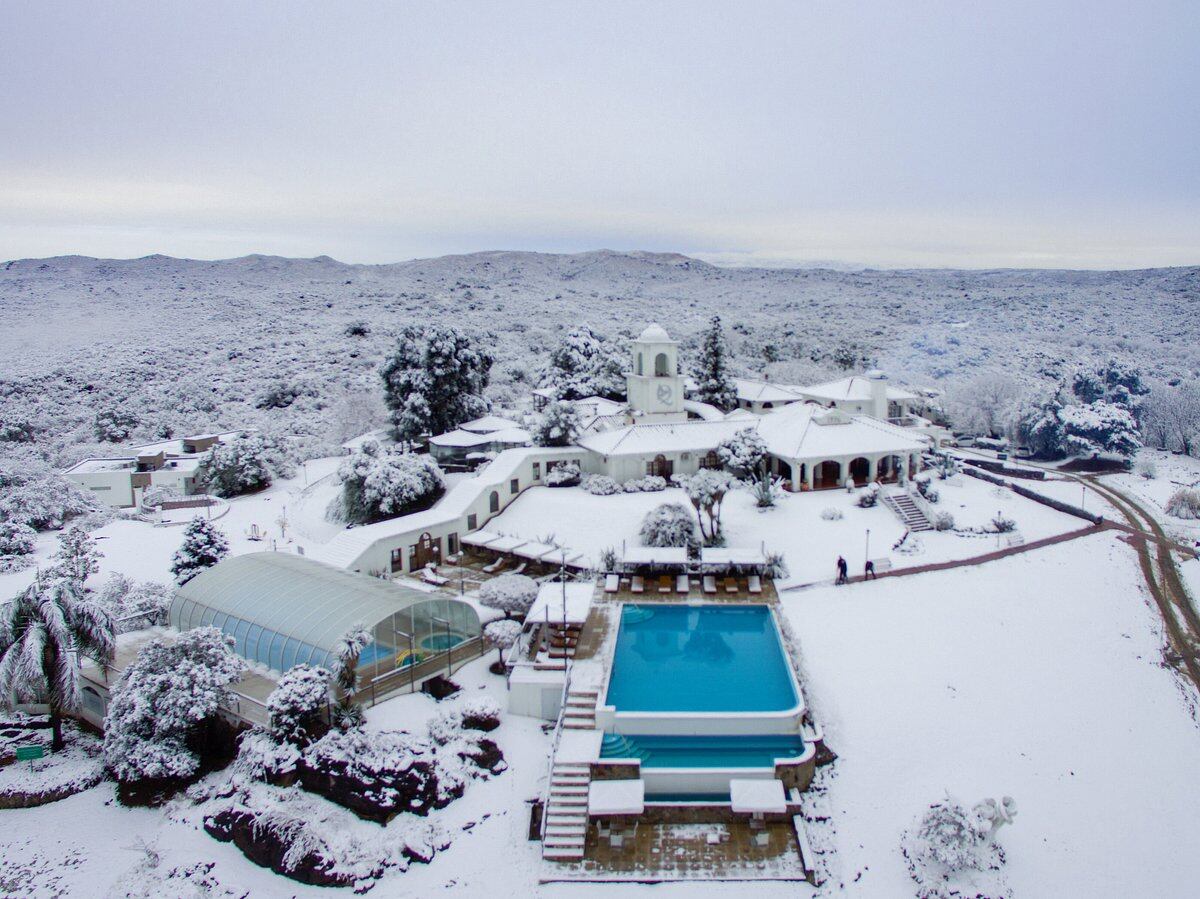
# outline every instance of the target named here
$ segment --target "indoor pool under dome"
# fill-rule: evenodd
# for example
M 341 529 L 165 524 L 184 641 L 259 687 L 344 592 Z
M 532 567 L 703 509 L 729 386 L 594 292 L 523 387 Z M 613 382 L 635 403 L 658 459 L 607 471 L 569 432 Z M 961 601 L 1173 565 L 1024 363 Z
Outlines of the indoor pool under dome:
M 626 713 L 780 713 L 795 709 L 801 700 L 770 609 L 763 605 L 709 605 L 627 604 L 623 608 L 605 704 L 619 715 Z

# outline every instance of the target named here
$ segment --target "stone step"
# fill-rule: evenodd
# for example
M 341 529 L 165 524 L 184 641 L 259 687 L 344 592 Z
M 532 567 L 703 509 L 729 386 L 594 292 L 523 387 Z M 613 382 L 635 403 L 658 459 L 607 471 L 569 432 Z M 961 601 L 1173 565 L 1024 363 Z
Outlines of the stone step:
M 581 794 L 559 794 L 551 792 L 549 799 L 549 804 L 568 813 L 576 813 L 580 807 L 586 807 L 588 800 L 588 794 L 585 792 Z
M 572 861 L 581 860 L 584 854 L 582 846 L 578 847 L 544 847 L 543 855 L 546 859 L 560 861 Z
M 544 841 L 544 845 L 548 847 L 564 847 L 577 846 L 582 848 L 586 841 L 585 833 L 578 833 L 571 835 L 554 835 L 553 838 L 548 837 Z
M 586 834 L 584 827 L 574 827 L 562 825 L 547 826 L 545 837 L 549 838 L 554 837 L 574 837 Z
M 553 784 L 549 793 L 552 798 L 579 795 L 587 795 L 589 790 L 589 786 L 586 782 L 575 784 Z

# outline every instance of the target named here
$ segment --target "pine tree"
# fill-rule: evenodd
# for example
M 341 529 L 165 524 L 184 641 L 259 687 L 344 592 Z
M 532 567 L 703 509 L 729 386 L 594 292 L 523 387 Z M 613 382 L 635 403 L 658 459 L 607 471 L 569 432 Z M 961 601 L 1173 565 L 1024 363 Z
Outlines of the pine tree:
M 432 325 L 422 328 L 410 326 L 402 330 L 396 349 L 380 371 L 385 387 L 385 401 L 391 417 L 394 435 L 399 440 L 413 440 L 423 435 L 444 433 L 487 411 L 488 404 L 482 395 L 489 381 L 493 356 L 458 328 L 441 325 Z
M 727 412 L 737 407 L 736 387 L 728 368 L 728 347 L 723 333 L 719 316 L 713 316 L 709 327 L 703 334 L 700 351 L 693 374 L 697 382 L 696 399 Z
M 229 550 L 228 543 L 221 531 L 209 520 L 197 516 L 185 527 L 183 544 L 174 555 L 171 570 L 178 584 L 182 585 L 199 573 L 215 565 L 227 555 Z
M 540 379 L 540 387 L 553 389 L 556 398 L 569 400 L 597 396 L 613 399 L 623 399 L 625 392 L 625 355 L 616 344 L 593 331 L 590 326 L 585 323 L 572 328 L 554 349 Z
M 114 650 L 113 622 L 109 614 L 98 604 L 85 599 L 81 581 L 52 574 L 37 576 L 33 583 L 10 602 L 0 607 L 0 705 L 8 705 L 13 699 L 35 701 L 44 698 L 48 705 L 52 732 L 52 750 L 57 751 L 64 747 L 61 724 L 62 714 L 78 709 L 80 701 L 77 656 L 84 655 L 105 666 L 111 662 Z
M 54 559 L 54 568 L 65 577 L 71 578 L 82 585 L 89 576 L 99 571 L 99 559 L 104 555 L 96 548 L 96 542 L 86 530 L 79 525 L 75 525 L 66 531 L 62 538 Z

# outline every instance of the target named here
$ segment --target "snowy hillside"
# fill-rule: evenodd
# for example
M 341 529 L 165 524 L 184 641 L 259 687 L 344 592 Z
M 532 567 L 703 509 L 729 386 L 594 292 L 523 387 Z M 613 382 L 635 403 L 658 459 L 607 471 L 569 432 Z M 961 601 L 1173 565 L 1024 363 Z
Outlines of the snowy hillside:
M 682 340 L 685 357 L 710 313 L 726 315 L 737 368 L 793 381 L 809 373 L 882 364 L 894 377 L 923 385 L 945 385 L 981 367 L 1003 368 L 1024 377 L 1052 377 L 1076 359 L 1126 358 L 1163 380 L 1200 371 L 1200 268 L 1124 272 L 774 269 L 721 268 L 678 254 L 594 252 L 571 255 L 491 252 L 370 266 L 344 264 L 329 258 L 298 259 L 258 256 L 209 263 L 158 256 L 122 261 L 72 257 L 7 262 L 0 270 L 0 395 L 9 414 L 32 419 L 68 459 L 81 453 L 97 409 L 118 405 L 136 410 L 139 436 L 151 437 L 164 424 L 177 430 L 255 425 L 329 444 L 373 412 L 368 405 L 378 394 L 377 366 L 399 329 L 416 321 L 443 320 L 494 333 L 498 360 L 489 393 L 500 402 L 526 395 L 529 377 L 563 328 L 585 319 L 600 332 L 627 333 L 659 318 Z

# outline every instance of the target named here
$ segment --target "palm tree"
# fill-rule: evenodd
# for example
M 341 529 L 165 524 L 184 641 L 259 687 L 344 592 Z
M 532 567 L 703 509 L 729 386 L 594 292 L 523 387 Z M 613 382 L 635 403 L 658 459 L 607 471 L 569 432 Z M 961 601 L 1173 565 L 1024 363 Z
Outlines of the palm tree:
M 51 750 L 58 751 L 64 747 L 61 722 L 62 714 L 78 709 L 80 701 L 77 656 L 84 655 L 103 665 L 111 664 L 115 643 L 111 616 L 99 605 L 86 599 L 82 585 L 74 579 L 39 573 L 32 584 L 0 609 L 0 705 L 10 706 L 15 700 L 35 701 L 43 697 L 48 704 L 53 735 Z

